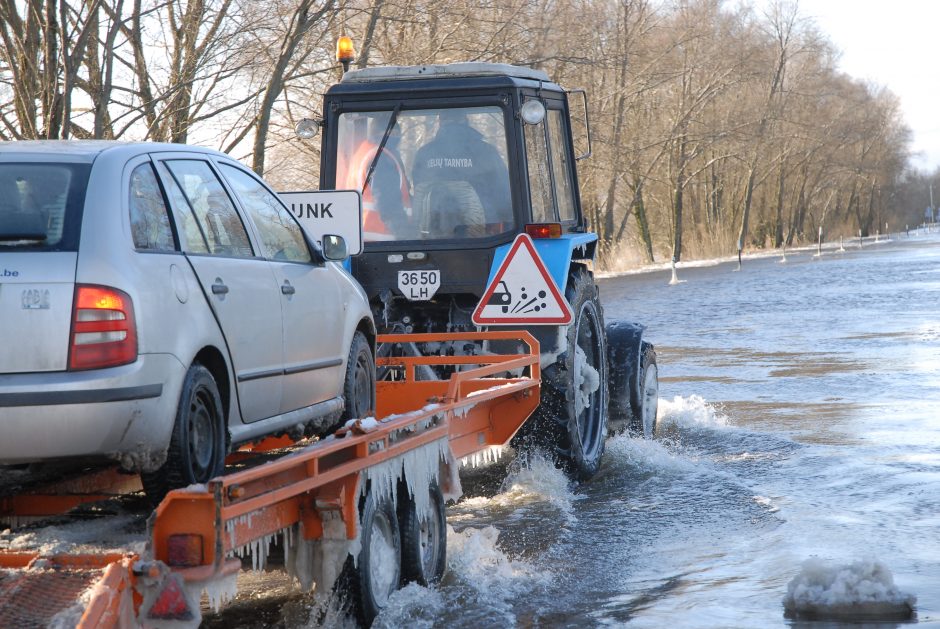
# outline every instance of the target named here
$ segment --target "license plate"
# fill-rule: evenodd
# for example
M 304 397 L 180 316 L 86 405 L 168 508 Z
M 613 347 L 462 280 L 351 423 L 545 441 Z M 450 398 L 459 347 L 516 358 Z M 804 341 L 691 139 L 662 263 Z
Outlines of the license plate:
M 440 271 L 436 269 L 426 269 L 424 270 L 402 270 L 398 272 L 398 287 L 401 293 L 408 299 L 414 301 L 430 300 L 440 287 L 441 275 Z

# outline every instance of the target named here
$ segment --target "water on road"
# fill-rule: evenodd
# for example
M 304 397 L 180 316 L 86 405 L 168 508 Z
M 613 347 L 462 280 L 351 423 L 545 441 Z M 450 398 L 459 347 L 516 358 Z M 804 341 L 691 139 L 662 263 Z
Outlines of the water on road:
M 430 589 L 413 584 L 394 594 L 376 627 L 565 627 L 620 626 L 659 628 L 860 627 L 844 621 L 809 623 L 785 618 L 783 602 L 791 582 L 841 570 L 837 583 L 865 590 L 877 600 L 916 596 L 916 624 L 940 625 L 940 236 L 927 234 L 814 255 L 814 250 L 746 260 L 741 272 L 732 261 L 679 269 L 679 284 L 669 285 L 669 271 L 603 278 L 599 283 L 607 321 L 630 320 L 648 324 L 647 338 L 656 344 L 661 380 L 659 431 L 652 441 L 620 435 L 608 440 L 603 467 L 592 481 L 575 487 L 548 460 L 505 457 L 500 463 L 464 473 L 465 498 L 448 507 L 448 569 L 442 583 Z M 263 606 L 250 599 L 207 622 L 210 627 L 352 626 L 352 622 L 313 597 L 292 594 L 288 577 L 247 588 L 254 593 L 285 591 Z M 864 580 L 872 569 L 892 572 L 886 584 Z M 828 584 L 823 593 L 839 603 L 852 597 Z M 897 627 L 882 619 L 865 627 Z
M 897 590 L 915 596 L 919 624 L 940 623 L 940 239 L 927 235 L 812 255 L 814 251 L 747 260 L 740 272 L 732 262 L 679 270 L 680 284 L 670 286 L 668 271 L 606 278 L 600 282 L 606 318 L 642 321 L 657 348 L 661 380 L 660 432 L 651 442 L 620 435 L 609 440 L 603 468 L 593 481 L 574 488 L 545 461 L 512 462 L 467 483 L 468 497 L 450 508 L 449 570 L 442 585 L 430 590 L 413 585 L 396 595 L 376 626 L 499 626 L 768 627 L 795 624 L 783 616 L 788 584 L 811 557 L 850 570 L 877 562 L 891 571 Z

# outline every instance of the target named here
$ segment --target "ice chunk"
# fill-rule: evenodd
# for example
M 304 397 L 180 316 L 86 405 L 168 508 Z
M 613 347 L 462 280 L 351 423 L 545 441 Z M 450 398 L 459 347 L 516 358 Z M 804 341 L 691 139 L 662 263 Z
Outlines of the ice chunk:
M 916 600 L 915 596 L 900 591 L 894 583 L 891 571 L 880 560 L 866 559 L 840 566 L 831 565 L 817 558 L 810 558 L 803 563 L 801 572 L 790 581 L 783 603 L 786 617 L 804 619 L 853 620 L 905 620 L 912 617 Z
M 576 397 L 575 401 L 576 411 L 578 415 L 590 405 L 590 397 L 600 386 L 600 377 L 598 371 L 589 363 L 585 354 L 582 348 L 578 345 L 575 354 L 574 376 L 575 380 L 574 385 Z

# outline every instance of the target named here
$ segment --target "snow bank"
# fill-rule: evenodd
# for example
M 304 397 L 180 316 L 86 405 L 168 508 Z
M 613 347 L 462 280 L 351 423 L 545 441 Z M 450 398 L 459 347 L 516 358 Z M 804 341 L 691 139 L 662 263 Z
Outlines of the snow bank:
M 859 560 L 847 565 L 837 566 L 831 565 L 817 558 L 810 558 L 803 563 L 801 572 L 790 581 L 783 603 L 786 616 L 793 618 L 843 620 L 906 620 L 913 616 L 916 597 L 900 591 L 894 583 L 891 571 L 882 563 L 874 559 Z

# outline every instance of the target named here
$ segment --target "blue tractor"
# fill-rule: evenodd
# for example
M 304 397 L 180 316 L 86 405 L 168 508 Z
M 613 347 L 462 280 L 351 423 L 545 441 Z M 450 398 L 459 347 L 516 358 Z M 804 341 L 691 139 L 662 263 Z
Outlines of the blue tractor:
M 380 67 L 349 71 L 326 93 L 322 121 L 320 189 L 354 189 L 362 192 L 364 251 L 351 260 L 351 271 L 369 295 L 381 333 L 474 331 L 480 328 L 473 314 L 482 304 L 531 331 L 541 343 L 543 384 L 540 408 L 517 439 L 548 447 L 575 480 L 589 479 L 599 468 L 607 434 L 628 428 L 647 438 L 654 433 L 659 389 L 654 347 L 642 339 L 643 325 L 621 322 L 607 327 L 593 272 L 598 236 L 590 230 L 582 208 L 575 162 L 591 152 L 584 91 L 566 91 L 538 70 L 501 64 L 459 63 L 409 67 Z M 541 265 L 570 310 L 570 324 L 541 324 L 537 312 L 550 308 L 547 290 L 511 284 L 496 274 L 520 234 L 527 234 Z M 575 154 L 568 95 L 579 93 L 586 149 L 582 155 Z M 407 354 L 487 352 L 487 347 L 405 344 L 392 349 Z M 428 371 L 426 378 L 446 376 Z

